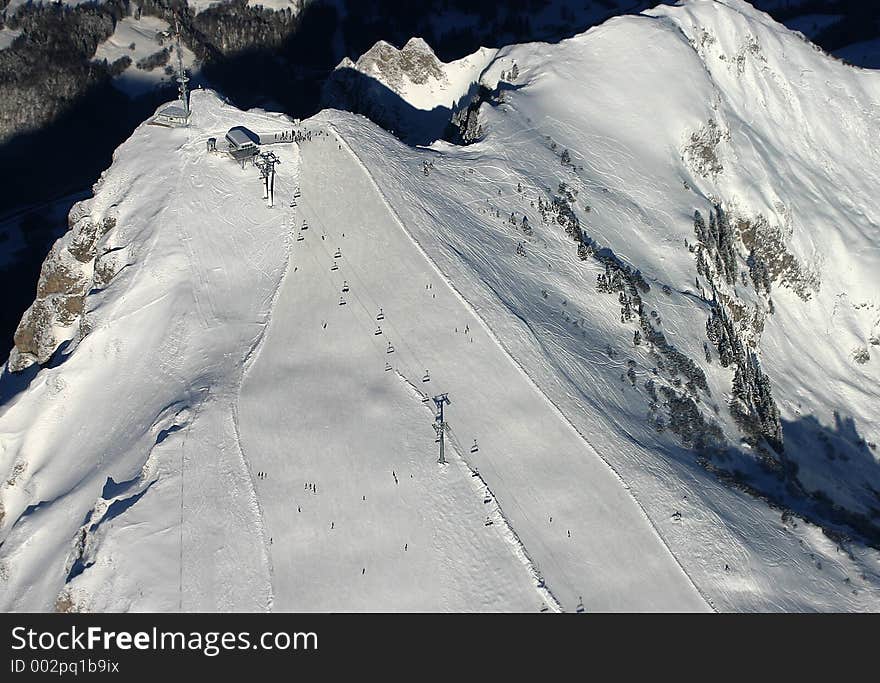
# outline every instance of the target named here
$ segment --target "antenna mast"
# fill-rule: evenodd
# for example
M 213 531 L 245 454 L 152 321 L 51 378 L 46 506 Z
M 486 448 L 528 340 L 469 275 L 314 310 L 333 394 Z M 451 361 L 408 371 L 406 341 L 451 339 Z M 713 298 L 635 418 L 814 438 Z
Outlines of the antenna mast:
M 188 78 L 185 73 L 183 62 L 183 57 L 181 48 L 179 24 L 176 18 L 175 22 L 176 38 L 176 47 L 178 67 L 178 71 L 176 79 L 179 85 L 179 95 L 185 112 L 188 118 L 190 113 L 187 89 Z

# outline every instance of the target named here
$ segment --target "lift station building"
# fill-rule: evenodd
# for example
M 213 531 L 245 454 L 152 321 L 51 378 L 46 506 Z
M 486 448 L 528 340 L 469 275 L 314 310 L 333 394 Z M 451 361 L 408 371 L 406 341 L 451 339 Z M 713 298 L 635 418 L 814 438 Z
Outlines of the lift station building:
M 235 160 L 239 161 L 249 159 L 258 153 L 258 145 L 259 139 L 257 135 L 243 126 L 235 126 L 228 131 L 225 137 L 228 147 L 228 152 Z

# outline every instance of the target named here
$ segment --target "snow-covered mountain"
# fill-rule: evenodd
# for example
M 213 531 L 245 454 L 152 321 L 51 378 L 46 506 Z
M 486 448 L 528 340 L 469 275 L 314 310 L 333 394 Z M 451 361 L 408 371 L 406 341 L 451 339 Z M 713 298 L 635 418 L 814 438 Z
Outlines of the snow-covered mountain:
M 384 128 L 412 142 L 432 141 L 442 137 L 449 126 L 452 110 L 470 101 L 479 91 L 480 76 L 496 55 L 497 49 L 482 48 L 473 54 L 448 63 L 442 62 L 422 38 L 412 38 L 399 50 L 385 41 L 378 42 L 355 62 L 345 57 L 324 83 L 322 100 L 325 107 L 344 110 L 365 115 Z
M 177 131 L 144 124 L 120 147 L 92 197 L 73 208 L 70 230 L 51 251 L 0 383 L 0 604 L 5 609 L 122 610 L 348 609 L 509 610 L 875 610 L 880 600 L 878 427 L 880 336 L 876 125 L 880 108 L 880 74 L 844 65 L 740 0 L 691 1 L 613 20 L 567 41 L 510 46 L 445 65 L 419 40 L 398 51 L 383 44 L 344 68 L 405 116 L 399 137 L 450 107 L 448 140 L 412 147 L 357 113 L 329 110 L 297 125 L 279 114 L 238 111 L 209 90 L 192 93 L 193 124 Z M 276 208 L 265 207 L 257 172 L 206 150 L 206 140 L 243 124 L 267 140 L 294 129 L 301 142 L 272 145 L 279 158 Z M 432 396 L 448 393 L 445 466 L 437 463 Z

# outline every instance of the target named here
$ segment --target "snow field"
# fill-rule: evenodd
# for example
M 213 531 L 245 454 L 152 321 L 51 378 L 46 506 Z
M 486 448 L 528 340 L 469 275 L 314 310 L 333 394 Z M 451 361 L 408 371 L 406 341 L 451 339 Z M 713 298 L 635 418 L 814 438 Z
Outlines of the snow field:
M 309 225 L 303 241 L 294 242 L 293 264 L 276 307 L 265 344 L 249 372 L 242 393 L 242 436 L 252 466 L 268 472 L 268 490 L 295 492 L 286 507 L 287 522 L 272 522 L 271 503 L 262 503 L 272 539 L 276 608 L 285 608 L 281 591 L 293 591 L 296 599 L 288 608 L 536 609 L 541 604 L 521 561 L 500 541 L 495 525 L 485 527 L 486 505 L 469 485 L 466 468 L 437 468 L 430 410 L 417 393 L 450 392 L 447 417 L 465 453 L 454 453 L 481 473 L 552 594 L 572 612 L 581 602 L 587 610 L 705 608 L 705 604 L 618 480 L 513 365 L 478 321 L 399 227 L 357 160 L 331 138 L 303 144 L 302 197 L 298 202 Z M 493 592 L 481 581 L 457 581 L 454 588 L 416 582 L 409 587 L 405 576 L 419 576 L 437 564 L 489 579 L 482 563 L 499 561 L 513 577 L 492 576 Z M 417 529 L 387 538 L 413 512 L 436 523 L 441 560 L 426 558 L 421 572 L 422 533 Z M 386 505 L 371 510 L 365 503 L 398 490 L 404 504 L 395 514 Z M 290 438 L 280 443 L 271 425 L 288 424 Z M 281 571 L 276 556 L 283 552 L 294 558 L 289 570 Z M 463 549 L 462 533 L 488 538 Z M 388 509 L 388 521 L 371 524 L 368 518 Z M 362 587 L 350 577 L 367 568 Z M 280 416 L 266 411 L 268 406 L 283 406 Z M 307 482 L 317 482 L 317 494 L 305 489 Z M 428 591 L 427 597 L 408 594 L 416 588 Z

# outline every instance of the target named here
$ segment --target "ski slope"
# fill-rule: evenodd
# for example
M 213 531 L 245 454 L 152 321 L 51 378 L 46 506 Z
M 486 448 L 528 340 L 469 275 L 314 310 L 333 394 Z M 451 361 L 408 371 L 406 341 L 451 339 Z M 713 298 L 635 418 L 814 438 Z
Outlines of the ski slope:
M 634 324 L 621 321 L 617 298 L 596 291 L 602 262 L 579 259 L 575 244 L 553 217 L 542 217 L 540 202 L 550 202 L 562 182 L 575 193 L 570 208 L 591 240 L 642 272 L 652 290 L 642 299 L 669 343 L 700 366 L 708 382 L 699 409 L 727 435 L 731 455 L 709 465 L 736 471 L 754 466 L 754 456 L 728 410 L 733 369 L 722 367 L 705 337 L 712 291 L 695 269 L 693 214 L 720 202 L 734 215 L 767 223 L 767 242 L 779 240 L 776 257 L 798 264 L 795 281 L 773 283 L 772 298 L 756 295 L 748 283 L 748 249 L 738 246 L 741 272 L 734 287 L 722 291 L 756 322 L 740 321 L 771 381 L 789 457 L 806 492 L 876 516 L 878 395 L 878 318 L 875 198 L 864 182 L 876 175 L 873 135 L 878 109 L 878 74 L 842 65 L 742 1 L 691 1 L 674 8 L 659 7 L 638 17 L 621 17 L 557 45 L 532 44 L 501 49 L 479 81 L 500 96 L 479 108 L 483 139 L 464 148 L 436 142 L 429 148 L 411 148 L 353 115 L 327 111 L 318 116 L 350 143 L 412 235 L 486 321 L 510 353 L 630 487 L 692 577 L 719 609 L 876 609 L 877 552 L 797 519 L 717 480 L 668 428 L 653 421 L 648 383 L 682 386 L 650 349 L 633 345 Z M 503 82 L 515 63 L 521 77 Z M 526 217 L 534 235 L 520 227 Z
M 5 610 L 80 609 L 122 611 L 262 610 L 268 607 L 271 588 L 258 504 L 238 443 L 234 415 L 243 363 L 261 335 L 287 263 L 289 239 L 261 198 L 258 174 L 204 150 L 207 135 L 221 135 L 235 122 L 263 131 L 285 129 L 288 122 L 268 115 L 234 111 L 212 92 L 193 92 L 194 126 L 177 130 L 143 124 L 116 153 L 114 164 L 100 179 L 95 197 L 76 205 L 74 214 L 92 222 L 114 217 L 117 225 L 100 239 L 97 262 L 80 265 L 90 282 L 95 270 L 113 273 L 108 284 L 92 284 L 83 323 L 57 332 L 72 339 L 76 350 L 16 386 L 14 377 L 4 376 L 5 403 L 0 414 L 0 453 L 6 474 L 2 488 L 3 545 L 0 560 L 0 606 Z M 294 184 L 298 165 L 295 145 L 277 146 L 280 185 Z M 70 232 L 56 245 L 62 249 L 72 240 Z
M 46 258 L 35 304 L 22 323 L 46 356 L 15 348 L 0 381 L 0 609 L 51 611 L 373 610 L 564 611 L 870 611 L 880 609 L 880 553 L 846 526 L 847 518 L 873 523 L 878 479 L 878 297 L 876 124 L 880 107 L 878 74 L 841 64 L 739 0 L 689 2 L 611 21 L 568 41 L 501 48 L 477 77 L 492 96 L 477 109 L 482 134 L 474 144 L 410 147 L 359 115 L 328 110 L 296 126 L 282 114 L 237 110 L 211 91 L 192 92 L 193 125 L 181 130 L 142 124 L 120 148 L 89 199 L 74 206 L 66 233 Z M 737 330 L 766 374 L 779 415 L 789 479 L 776 478 L 731 413 L 735 369 L 707 339 L 707 319 L 722 303 L 736 316 Z M 257 170 L 206 150 L 206 140 L 243 124 L 267 141 L 296 127 L 307 139 L 268 147 L 280 157 L 274 209 L 262 200 Z M 641 272 L 643 312 L 691 367 L 655 343 L 637 342 L 619 294 L 597 287 L 607 253 Z M 696 270 L 694 211 L 707 217 L 717 202 L 737 220 L 728 281 L 712 266 Z M 446 465 L 438 464 L 430 396 L 449 393 Z M 701 453 L 685 437 L 709 420 L 725 448 Z M 557 207 L 564 205 L 597 248 L 582 257 Z M 749 271 L 760 256 L 781 267 L 760 291 Z M 423 90 L 414 117 L 432 109 L 432 90 Z
M 274 607 L 284 610 L 413 609 L 427 610 L 538 609 L 547 599 L 536 586 L 535 571 L 563 610 L 704 610 L 707 606 L 620 481 L 507 356 L 489 332 L 409 238 L 358 161 L 335 137 L 318 136 L 303 145 L 300 197 L 292 223 L 309 225 L 293 248 L 291 265 L 273 310 L 268 332 L 246 376 L 241 395 L 240 426 L 244 451 L 252 469 L 267 473 L 256 485 L 272 547 Z M 434 407 L 420 399 L 447 391 L 452 402 L 445 412 L 454 434 L 446 465 L 438 465 L 431 425 Z

